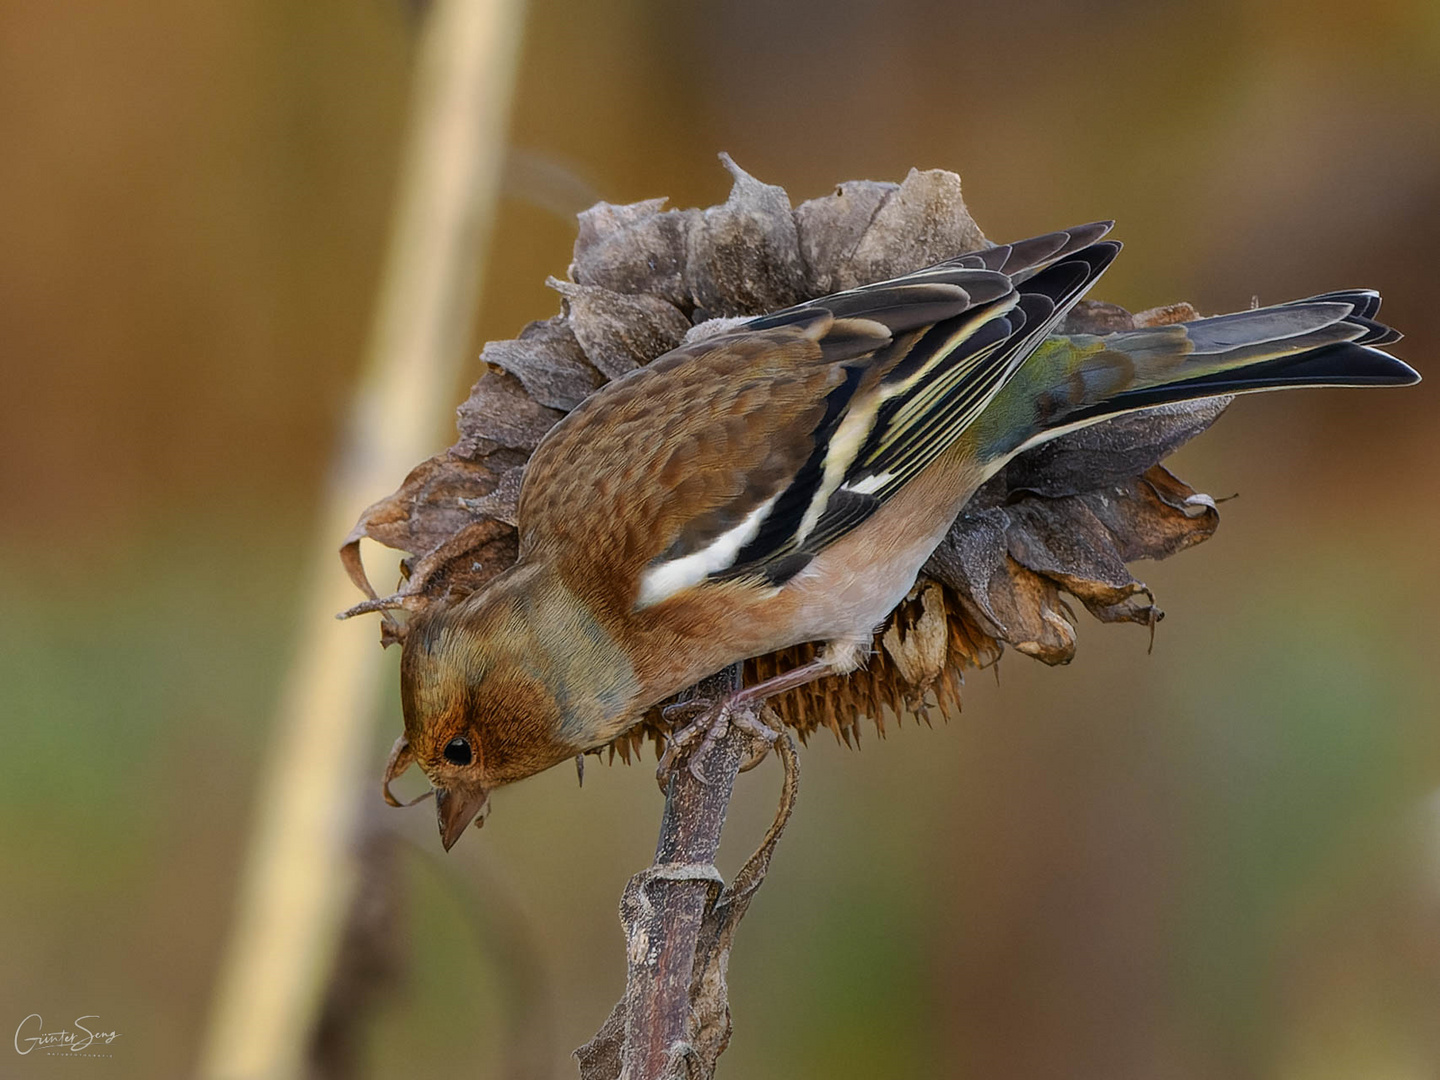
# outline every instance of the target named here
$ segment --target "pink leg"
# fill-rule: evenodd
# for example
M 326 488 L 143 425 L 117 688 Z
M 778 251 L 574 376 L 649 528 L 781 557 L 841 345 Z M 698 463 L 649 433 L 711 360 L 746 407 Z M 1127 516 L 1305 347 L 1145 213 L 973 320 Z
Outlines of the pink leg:
M 769 744 L 778 737 L 777 731 L 751 717 L 749 710 L 736 707 L 761 703 L 773 697 L 805 685 L 835 671 L 831 663 L 823 658 L 818 658 L 801 666 L 741 690 L 721 701 L 702 707 L 698 717 L 667 740 L 667 747 L 658 768 L 662 783 L 674 766 L 678 754 L 703 735 L 700 745 L 690 756 L 689 769 L 697 779 L 706 780 L 697 770 L 697 762 L 703 758 L 706 750 L 718 740 L 732 723 Z M 693 714 L 695 703 L 687 702 L 668 707 L 663 713 L 666 719 L 680 715 Z
M 794 669 L 738 691 L 731 700 L 734 704 L 762 702 L 778 695 L 808 684 L 826 675 L 836 673 L 833 665 L 822 656 Z

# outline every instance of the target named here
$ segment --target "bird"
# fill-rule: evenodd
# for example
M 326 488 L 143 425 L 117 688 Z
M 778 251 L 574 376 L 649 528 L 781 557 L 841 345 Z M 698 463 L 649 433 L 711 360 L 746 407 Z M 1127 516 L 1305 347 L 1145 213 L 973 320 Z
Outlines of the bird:
M 1192 321 L 1099 334 L 1061 333 L 1062 323 L 1121 251 L 1105 221 L 961 255 L 912 273 L 811 300 L 700 336 L 597 390 L 554 426 L 535 450 L 524 472 L 518 507 L 518 560 L 476 593 L 414 615 L 404 637 L 400 668 L 404 731 L 391 753 L 384 784 L 417 762 L 433 786 L 442 845 L 449 850 L 472 821 L 483 825 L 492 791 L 609 743 L 638 723 L 648 709 L 731 664 L 809 641 L 822 645 L 814 660 L 737 693 L 752 702 L 863 663 L 875 629 L 910 591 L 921 568 L 974 492 L 1014 456 L 1049 439 L 1120 414 L 1196 398 L 1297 387 L 1407 385 L 1420 381 L 1415 370 L 1383 350 L 1401 335 L 1377 320 L 1379 293 L 1359 288 Z

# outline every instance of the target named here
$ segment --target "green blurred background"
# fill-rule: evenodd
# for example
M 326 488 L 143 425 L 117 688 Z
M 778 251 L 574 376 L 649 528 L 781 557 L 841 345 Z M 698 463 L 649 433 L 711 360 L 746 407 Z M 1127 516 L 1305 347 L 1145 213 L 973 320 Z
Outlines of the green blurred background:
M 721 1073 L 747 1077 L 1440 1077 L 1440 583 L 1440 367 L 1440 7 L 1431 0 L 1036 3 L 533 0 L 529 8 L 506 188 L 471 352 L 558 308 L 543 279 L 566 268 L 576 204 L 669 195 L 680 206 L 724 199 L 717 149 L 802 200 L 848 178 L 900 179 L 911 165 L 959 171 L 975 218 L 998 241 L 1111 215 L 1128 246 L 1099 295 L 1136 309 L 1184 298 L 1211 312 L 1357 285 L 1377 286 L 1426 384 L 1409 392 L 1317 392 L 1247 399 L 1171 463 L 1180 476 L 1229 502 L 1213 542 L 1141 572 L 1170 613 L 1149 656 L 1144 630 L 1082 622 L 1078 662 L 1052 671 L 1017 655 L 969 680 L 965 712 L 933 731 L 911 724 L 855 754 L 820 736 L 804 754 L 803 800 L 770 878 L 742 930 L 730 971 L 737 1034 Z M 87 1012 L 124 1033 L 104 1062 L 0 1056 L 0 1076 L 179 1077 L 193 1067 L 226 932 L 278 681 L 298 627 L 291 613 L 307 538 L 366 333 L 389 219 L 418 16 L 399 0 L 9 1 L 0 11 L 0 573 L 5 601 L 0 623 L 0 1031 L 34 1011 L 59 1024 Z M 442 862 L 429 811 L 403 817 L 407 972 L 367 1025 L 365 1057 L 374 1076 L 503 1075 L 503 1032 L 512 1024 L 548 1024 L 554 1076 L 603 1019 L 624 981 L 616 902 L 626 878 L 650 859 L 660 806 L 649 767 L 591 768 L 584 791 L 561 769 L 500 793 L 492 822 Z M 722 866 L 732 870 L 768 821 L 778 780 L 773 764 L 742 779 Z M 393 700 L 376 742 L 376 770 L 400 715 Z M 516 963 L 538 1001 L 517 1017 Z

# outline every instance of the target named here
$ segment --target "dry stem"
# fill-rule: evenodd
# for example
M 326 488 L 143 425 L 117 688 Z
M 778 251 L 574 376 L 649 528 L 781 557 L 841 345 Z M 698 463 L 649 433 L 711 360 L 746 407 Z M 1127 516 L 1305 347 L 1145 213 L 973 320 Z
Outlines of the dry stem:
M 671 773 L 654 863 L 629 881 L 621 900 L 620 913 L 627 940 L 627 981 L 625 994 L 595 1037 L 576 1052 L 583 1080 L 669 1080 L 673 1078 L 710 1077 L 731 1033 L 725 972 L 734 931 L 765 875 L 772 853 L 793 808 L 798 782 L 798 761 L 792 737 L 783 733 L 775 746 L 785 768 L 785 783 L 777 816 L 766 837 L 728 887 L 713 864 L 737 773 L 754 748 L 753 739 L 734 724 L 695 761 L 703 781 L 683 765 Z M 740 688 L 739 665 L 698 685 L 692 696 L 713 701 Z

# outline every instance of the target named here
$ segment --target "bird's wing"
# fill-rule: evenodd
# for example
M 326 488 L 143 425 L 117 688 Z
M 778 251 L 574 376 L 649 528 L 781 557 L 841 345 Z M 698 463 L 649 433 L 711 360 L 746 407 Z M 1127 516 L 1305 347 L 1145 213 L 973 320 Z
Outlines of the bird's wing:
M 1110 227 L 1104 222 L 967 255 L 893 280 L 850 290 L 755 319 L 725 335 L 688 345 L 606 387 L 569 414 L 538 447 L 527 469 L 519 510 L 522 552 L 547 544 L 635 578 L 635 604 L 644 607 L 709 579 L 751 578 L 779 585 L 797 572 L 821 549 L 853 529 L 954 442 L 1020 363 L 1046 336 L 1113 258 L 1119 245 L 1097 242 Z

